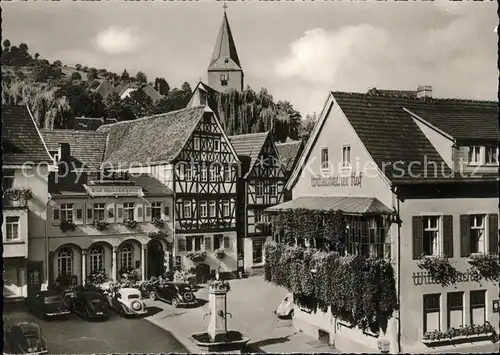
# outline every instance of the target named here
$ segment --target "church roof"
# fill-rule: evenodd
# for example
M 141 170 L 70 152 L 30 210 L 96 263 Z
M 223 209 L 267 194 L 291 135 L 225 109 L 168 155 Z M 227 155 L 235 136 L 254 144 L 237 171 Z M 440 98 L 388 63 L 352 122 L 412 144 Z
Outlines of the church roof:
M 226 13 L 224 12 L 223 20 L 218 35 L 208 70 L 242 70 L 231 31 Z

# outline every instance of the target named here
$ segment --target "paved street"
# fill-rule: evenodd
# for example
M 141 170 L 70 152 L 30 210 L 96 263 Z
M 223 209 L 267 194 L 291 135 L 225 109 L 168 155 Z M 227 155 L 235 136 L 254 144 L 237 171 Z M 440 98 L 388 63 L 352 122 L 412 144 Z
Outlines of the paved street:
M 4 309 L 4 324 L 8 325 L 14 322 L 30 320 L 39 324 L 45 337 L 50 354 L 78 354 L 101 353 L 153 353 L 188 352 L 172 334 L 143 319 L 135 319 L 123 318 L 112 312 L 108 322 L 88 322 L 73 314 L 66 320 L 56 320 L 46 321 L 26 311 L 23 304 L 5 304 Z M 149 308 L 152 313 L 159 311 L 159 309 Z
M 292 327 L 292 319 L 278 319 L 274 312 L 287 292 L 284 288 L 278 287 L 264 281 L 263 277 L 259 276 L 246 279 L 230 280 L 231 290 L 227 295 L 227 311 L 233 316 L 228 318 L 228 330 L 237 330 L 251 338 L 249 342 L 250 350 L 254 352 L 303 352 L 307 353 L 328 352 L 338 352 L 301 333 L 296 333 Z M 187 337 L 193 333 L 207 331 L 208 317 L 203 318 L 205 314 L 209 313 L 208 294 L 208 288 L 202 288 L 195 293 L 203 305 L 196 308 L 181 308 L 175 309 L 168 304 L 158 301 L 145 300 L 147 305 L 160 308 L 164 310 L 146 319 L 171 332 L 192 352 L 200 352 Z

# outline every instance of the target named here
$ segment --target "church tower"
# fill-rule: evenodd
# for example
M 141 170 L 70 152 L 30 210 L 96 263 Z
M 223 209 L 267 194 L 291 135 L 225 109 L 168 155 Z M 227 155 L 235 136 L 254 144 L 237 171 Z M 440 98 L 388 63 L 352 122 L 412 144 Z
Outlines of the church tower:
M 227 4 L 224 4 L 224 11 L 223 20 L 218 35 L 208 69 L 208 85 L 219 92 L 226 92 L 233 89 L 241 92 L 243 89 L 244 74 L 242 70 L 231 31 L 226 13 Z

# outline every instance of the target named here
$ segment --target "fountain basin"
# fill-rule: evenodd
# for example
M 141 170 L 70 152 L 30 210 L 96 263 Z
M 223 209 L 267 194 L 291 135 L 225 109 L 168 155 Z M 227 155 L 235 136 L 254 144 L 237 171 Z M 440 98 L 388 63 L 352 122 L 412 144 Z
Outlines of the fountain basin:
M 208 332 L 198 333 L 193 334 L 188 338 L 197 345 L 203 353 L 216 353 L 220 352 L 241 354 L 245 349 L 246 345 L 251 338 L 246 337 L 241 333 L 237 331 L 227 331 L 221 338 L 214 341 L 213 342 Z

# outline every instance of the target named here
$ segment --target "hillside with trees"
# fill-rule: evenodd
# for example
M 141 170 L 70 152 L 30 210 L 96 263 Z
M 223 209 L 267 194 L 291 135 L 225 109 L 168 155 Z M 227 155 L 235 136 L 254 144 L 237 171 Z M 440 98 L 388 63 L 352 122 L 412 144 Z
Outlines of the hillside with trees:
M 190 84 L 186 82 L 179 88 L 171 88 L 166 79 L 158 77 L 150 81 L 145 73 L 139 72 L 132 78 L 125 69 L 121 76 L 105 69 L 99 69 L 78 64 L 73 67 L 65 66 L 59 59 L 52 63 L 41 57 L 39 53 L 31 54 L 27 44 L 23 43 L 13 47 L 7 38 L 3 43 L 1 59 L 2 69 L 2 105 L 28 105 L 39 127 L 53 129 L 64 128 L 73 129 L 75 116 L 115 118 L 119 121 L 130 120 L 145 116 L 173 111 L 183 108 L 188 104 L 192 91 Z M 213 98 L 214 108 L 218 113 L 222 124 L 228 135 L 272 131 L 276 141 L 285 141 L 288 137 L 298 140 L 302 128 L 300 115 L 288 101 L 274 102 L 273 97 L 263 87 L 258 93 L 248 87 L 242 92 L 233 91 Z M 132 83 L 150 85 L 163 97 L 155 102 L 143 91 L 139 89 L 131 92 L 129 96 L 122 99 L 115 91 L 103 98 L 96 90 L 104 79 L 116 84 L 125 78 Z

